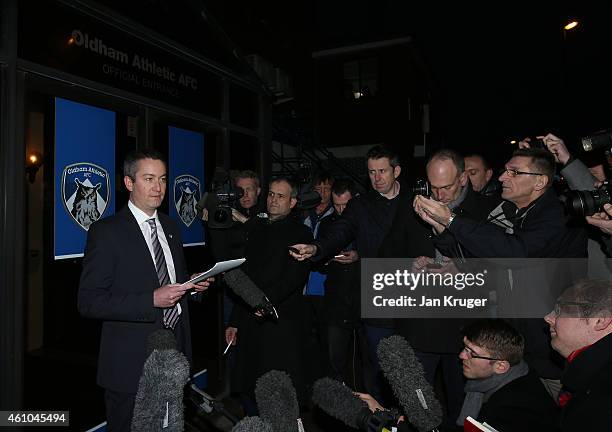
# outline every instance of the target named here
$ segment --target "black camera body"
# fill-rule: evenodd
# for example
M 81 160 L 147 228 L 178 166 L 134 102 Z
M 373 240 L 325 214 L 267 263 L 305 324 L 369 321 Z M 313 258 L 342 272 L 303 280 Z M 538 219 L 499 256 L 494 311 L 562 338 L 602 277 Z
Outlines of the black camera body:
M 243 190 L 234 186 L 227 171 L 217 166 L 210 190 L 203 199 L 204 202 L 202 207 L 208 209 L 208 227 L 214 229 L 218 229 L 229 228 L 233 226 L 234 222 L 232 218 L 232 209 L 235 208 L 235 204 L 244 194 Z
M 582 217 L 586 216 L 590 216 L 598 212 L 603 211 L 603 206 L 608 203 L 612 203 L 612 185 L 606 182 L 600 188 L 590 191 L 585 190 L 581 191 L 570 191 L 565 193 L 562 198 L 565 204 L 567 212 L 573 216 L 578 216 Z
M 430 197 L 431 195 L 431 190 L 429 182 L 425 179 L 420 178 L 422 179 L 417 179 L 413 187 L 412 188 L 413 195 L 421 195 L 426 197 Z

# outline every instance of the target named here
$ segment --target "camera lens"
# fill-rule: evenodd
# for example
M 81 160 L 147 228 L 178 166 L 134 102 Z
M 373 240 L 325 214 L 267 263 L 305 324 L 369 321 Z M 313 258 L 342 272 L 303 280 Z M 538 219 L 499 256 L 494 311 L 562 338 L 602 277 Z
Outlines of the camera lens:
M 216 222 L 220 224 L 225 224 L 231 217 L 231 210 L 228 211 L 228 209 L 224 207 L 218 207 L 214 213 L 213 217 L 215 221 Z
M 568 192 L 564 195 L 564 199 L 567 212 L 572 215 L 582 217 L 592 215 L 602 210 L 604 204 L 612 202 L 612 195 L 610 190 L 604 187 L 593 191 L 572 191 Z
M 422 179 L 417 179 L 419 180 L 416 180 L 415 184 L 412 189 L 413 194 L 416 195 L 421 195 L 427 197 L 429 197 L 431 193 L 430 192 L 429 184 L 426 180 Z

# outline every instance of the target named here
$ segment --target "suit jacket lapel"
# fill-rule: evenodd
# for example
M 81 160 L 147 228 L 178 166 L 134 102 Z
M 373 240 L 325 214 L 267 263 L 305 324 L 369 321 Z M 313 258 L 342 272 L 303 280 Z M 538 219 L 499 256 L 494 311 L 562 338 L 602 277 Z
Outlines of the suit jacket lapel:
M 122 219 L 125 224 L 125 231 L 129 242 L 135 245 L 138 250 L 136 257 L 133 257 L 134 260 L 142 260 L 143 269 L 148 268 L 150 274 L 153 278 L 154 282 L 158 280 L 157 272 L 152 258 L 151 253 L 142 233 L 142 231 L 132 213 L 126 205 L 118 214 Z M 156 288 L 159 284 L 157 282 Z

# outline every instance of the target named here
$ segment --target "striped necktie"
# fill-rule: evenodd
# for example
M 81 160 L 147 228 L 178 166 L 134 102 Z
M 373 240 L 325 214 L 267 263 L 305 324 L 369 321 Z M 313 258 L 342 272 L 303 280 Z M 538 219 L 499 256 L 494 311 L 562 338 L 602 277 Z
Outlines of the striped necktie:
M 164 286 L 171 283 L 170 279 L 164 253 L 158 238 L 156 223 L 155 219 L 153 218 L 146 221 L 149 223 L 151 230 L 151 237 L 153 250 L 155 258 L 155 264 L 160 286 Z M 179 319 L 180 313 L 177 302 L 173 307 L 163 309 L 163 321 L 164 327 L 174 329 L 175 326 Z

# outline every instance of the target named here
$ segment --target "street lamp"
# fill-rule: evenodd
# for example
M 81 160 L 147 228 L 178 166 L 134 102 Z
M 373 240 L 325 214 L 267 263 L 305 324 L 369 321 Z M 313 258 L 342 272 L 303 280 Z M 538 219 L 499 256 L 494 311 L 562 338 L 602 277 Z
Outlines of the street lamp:
M 563 28 L 566 32 L 575 28 L 579 25 L 579 22 L 576 20 L 570 20 Z

